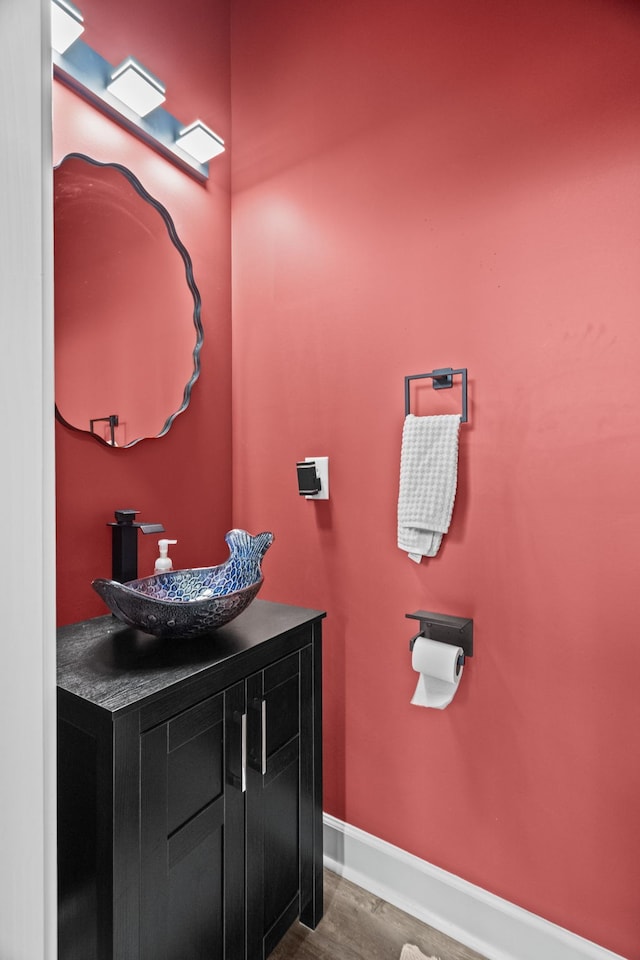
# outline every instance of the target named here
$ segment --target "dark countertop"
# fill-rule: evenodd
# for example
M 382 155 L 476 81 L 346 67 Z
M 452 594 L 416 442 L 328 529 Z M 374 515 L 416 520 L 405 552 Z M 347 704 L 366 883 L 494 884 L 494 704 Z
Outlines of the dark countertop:
M 324 612 L 267 601 L 255 600 L 244 612 L 229 624 L 192 640 L 162 640 L 131 628 L 109 615 L 58 628 L 57 638 L 57 687 L 112 713 L 128 709 L 165 691 L 169 685 L 187 683 L 205 671 L 229 669 L 231 658 L 244 659 L 241 655 L 274 638 L 280 638 L 286 649 L 286 634 L 325 616 Z

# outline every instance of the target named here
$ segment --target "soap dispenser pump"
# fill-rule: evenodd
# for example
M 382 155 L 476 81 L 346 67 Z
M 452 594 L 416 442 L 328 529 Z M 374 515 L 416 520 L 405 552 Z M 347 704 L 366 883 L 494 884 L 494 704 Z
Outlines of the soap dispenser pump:
M 158 545 L 160 554 L 155 563 L 154 574 L 158 574 L 168 572 L 173 569 L 172 561 L 168 554 L 168 548 L 169 544 L 176 544 L 177 540 L 163 539 L 158 540 Z

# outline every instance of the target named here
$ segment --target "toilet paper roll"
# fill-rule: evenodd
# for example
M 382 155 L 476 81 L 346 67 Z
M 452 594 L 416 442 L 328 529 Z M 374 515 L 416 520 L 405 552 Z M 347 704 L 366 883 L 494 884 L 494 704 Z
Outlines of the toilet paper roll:
M 451 702 L 457 691 L 463 671 L 463 665 L 458 666 L 458 660 L 463 654 L 462 648 L 420 636 L 415 639 L 412 656 L 412 668 L 420 674 L 414 695 L 410 702 L 415 705 L 443 709 Z

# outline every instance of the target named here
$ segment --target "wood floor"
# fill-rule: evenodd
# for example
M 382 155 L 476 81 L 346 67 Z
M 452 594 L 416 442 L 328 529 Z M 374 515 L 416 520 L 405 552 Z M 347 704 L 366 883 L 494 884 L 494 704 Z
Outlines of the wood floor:
M 345 880 L 332 872 L 324 870 L 324 917 L 314 932 L 298 923 L 294 926 L 271 954 L 269 960 L 359 960 L 399 960 L 404 943 L 413 943 L 428 957 L 434 956 L 440 960 L 485 960 L 481 956 L 370 893 Z

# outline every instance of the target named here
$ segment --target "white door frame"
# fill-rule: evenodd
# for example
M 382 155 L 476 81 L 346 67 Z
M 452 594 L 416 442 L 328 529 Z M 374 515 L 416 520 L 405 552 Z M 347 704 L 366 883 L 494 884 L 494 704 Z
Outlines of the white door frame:
M 0 467 L 0 760 L 0 957 L 7 960 L 52 960 L 56 957 L 55 778 L 55 563 L 52 243 L 51 76 L 49 40 L 49 0 L 0 0 L 0 423 L 2 450 Z

